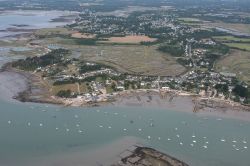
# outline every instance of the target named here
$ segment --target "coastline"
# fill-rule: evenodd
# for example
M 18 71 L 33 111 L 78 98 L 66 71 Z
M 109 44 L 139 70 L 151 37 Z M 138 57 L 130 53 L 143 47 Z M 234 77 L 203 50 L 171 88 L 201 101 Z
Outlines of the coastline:
M 46 103 L 64 106 L 83 107 L 97 107 L 102 106 L 125 107 L 139 107 L 152 108 L 156 107 L 170 110 L 174 111 L 178 111 L 195 114 L 199 116 L 208 116 L 223 117 L 233 119 L 237 119 L 246 121 L 250 121 L 250 107 L 242 105 L 238 103 L 228 101 L 215 98 L 205 98 L 199 95 L 194 94 L 187 92 L 175 91 L 177 90 L 160 91 L 156 89 L 149 89 L 129 90 L 120 92 L 113 94 L 112 99 L 107 101 L 91 102 L 83 102 L 83 100 L 77 98 L 73 99 L 58 98 L 54 96 L 50 96 L 49 90 L 45 85 L 43 81 L 40 77 L 33 73 L 21 71 L 11 67 L 11 63 L 7 63 L 2 67 L 1 72 L 7 72 L 11 75 L 19 75 L 24 80 L 25 88 L 19 89 L 19 91 L 11 97 L 21 102 Z

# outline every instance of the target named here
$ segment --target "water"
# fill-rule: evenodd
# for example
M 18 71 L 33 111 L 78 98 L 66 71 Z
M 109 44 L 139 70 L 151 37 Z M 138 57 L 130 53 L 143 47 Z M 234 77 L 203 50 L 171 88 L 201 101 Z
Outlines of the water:
M 32 29 L 49 28 L 64 25 L 68 23 L 63 22 L 50 22 L 51 20 L 59 17 L 60 16 L 72 14 L 70 12 L 54 11 L 11 11 L 13 12 L 8 12 L 1 14 L 0 15 L 0 30 L 5 30 L 8 28 L 27 29 Z M 4 32 L 0 32 L 0 37 L 3 37 L 16 34 L 18 34 L 21 32 L 6 32 L 2 31 Z M 15 27 L 14 24 L 17 25 L 25 25 L 27 26 L 19 27 Z
M 1 135 L 0 140 L 0 164 L 24 165 L 33 158 L 38 157 L 47 157 L 64 152 L 71 153 L 75 148 L 84 152 L 126 136 L 134 136 L 145 141 L 146 145 L 154 147 L 185 161 L 195 166 L 203 165 L 204 166 L 218 165 L 222 166 L 239 165 L 246 166 L 250 164 L 249 154 L 249 150 L 243 147 L 249 147 L 250 135 L 249 130 L 250 126 L 249 122 L 244 122 L 236 120 L 225 119 L 219 120 L 214 117 L 198 117 L 192 114 L 162 109 L 144 109 L 137 107 L 112 107 L 90 108 L 65 108 L 48 105 L 11 103 L 5 102 L 1 102 L 0 116 L 0 131 Z M 221 142 L 222 138 L 227 141 Z M 195 144 L 192 148 L 191 143 Z M 14 157 L 16 161 L 12 161 Z M 193 143 L 195 139 L 196 143 Z M 236 143 L 231 141 L 237 141 Z M 247 141 L 247 143 L 242 142 Z

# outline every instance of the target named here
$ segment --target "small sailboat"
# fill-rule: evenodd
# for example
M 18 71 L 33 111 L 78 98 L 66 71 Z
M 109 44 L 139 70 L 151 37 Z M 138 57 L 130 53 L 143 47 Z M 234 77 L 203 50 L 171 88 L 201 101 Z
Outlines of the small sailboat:
M 207 149 L 208 148 L 207 145 L 204 145 L 203 148 Z
M 110 129 L 113 127 L 109 126 L 107 127 Z
M 178 129 L 176 126 L 175 130 L 177 131 Z
M 178 144 L 183 145 L 183 143 L 181 142 Z
M 26 124 L 29 126 L 31 126 L 31 123 L 29 122 Z
M 103 126 L 101 125 L 98 126 L 101 128 L 103 128 Z
M 181 136 L 177 134 L 176 137 L 180 138 L 179 137 Z
M 148 139 L 151 139 L 151 136 L 147 136 Z
M 245 145 L 247 143 L 246 139 L 245 139 L 242 141 Z
M 247 149 L 249 147 L 245 146 L 244 145 L 244 149 Z
M 161 137 L 158 137 L 158 140 L 161 140 Z
M 75 119 L 76 118 L 80 117 L 78 115 L 74 115 Z
M 194 147 L 193 146 L 195 145 L 191 143 L 190 146 Z
M 56 130 L 59 130 L 58 126 L 57 128 L 56 126 Z
M 123 131 L 127 131 L 126 127 L 125 129 L 124 127 Z
M 237 141 L 235 140 L 231 141 L 234 143 L 237 143 Z
M 197 137 L 193 134 L 192 137 L 193 138 Z
M 69 132 L 70 131 L 67 127 L 66 131 Z
M 143 130 L 140 128 L 137 130 L 141 132 Z
M 80 127 L 80 125 L 78 124 L 76 124 L 76 127 Z
M 9 124 L 13 123 L 9 120 L 8 123 Z
M 195 143 L 198 141 L 194 140 L 191 142 Z
M 80 133 L 84 132 L 82 130 L 78 130 L 79 134 Z
M 41 127 L 44 125 L 41 123 L 38 125 Z
M 225 142 L 227 141 L 223 138 L 219 141 L 224 142 Z
M 166 140 L 170 141 L 172 139 L 169 138 Z

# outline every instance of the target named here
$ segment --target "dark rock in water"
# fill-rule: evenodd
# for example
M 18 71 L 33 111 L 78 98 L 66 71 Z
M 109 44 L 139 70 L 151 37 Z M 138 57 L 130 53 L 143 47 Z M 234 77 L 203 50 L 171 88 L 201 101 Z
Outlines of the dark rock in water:
M 187 166 L 189 165 L 177 159 L 166 154 L 160 152 L 154 149 L 145 147 L 139 147 L 135 146 L 134 150 L 129 150 L 129 149 L 125 151 L 120 155 L 121 159 L 117 164 L 113 164 L 112 166 L 154 166 L 158 165 L 165 166 Z

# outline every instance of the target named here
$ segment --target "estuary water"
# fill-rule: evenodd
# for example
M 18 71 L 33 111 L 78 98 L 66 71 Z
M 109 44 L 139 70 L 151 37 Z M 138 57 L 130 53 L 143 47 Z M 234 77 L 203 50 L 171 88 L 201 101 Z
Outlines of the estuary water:
M 74 108 L 70 107 L 66 108 L 57 106 L 43 104 L 19 103 L 0 102 L 0 117 L 0 165 L 22 166 L 37 165 L 52 165 L 61 161 L 66 156 L 71 156 L 72 164 L 75 162 L 85 164 L 85 162 L 95 164 L 103 161 L 93 154 L 91 158 L 83 158 L 90 151 L 124 138 L 131 137 L 138 139 L 140 143 L 160 150 L 176 157 L 194 166 L 232 166 L 236 165 L 241 166 L 248 166 L 250 162 L 249 153 L 249 147 L 250 135 L 249 130 L 250 126 L 250 122 L 230 119 L 221 119 L 214 117 L 202 117 L 195 114 L 168 110 L 168 108 L 164 109 L 147 109 L 139 107 L 111 107 L 89 108 Z M 73 159 L 76 152 L 82 156 L 81 158 Z
M 0 37 L 6 37 L 6 36 L 18 34 L 23 33 L 22 30 L 33 29 L 48 28 L 65 25 L 66 24 L 70 22 L 59 22 L 61 21 L 55 22 L 51 21 L 62 16 L 67 16 L 77 14 L 72 12 L 58 11 L 25 11 L 19 10 L 21 11 L 7 11 L 0 14 Z M 9 28 L 13 28 L 18 30 L 16 31 L 10 31 Z

